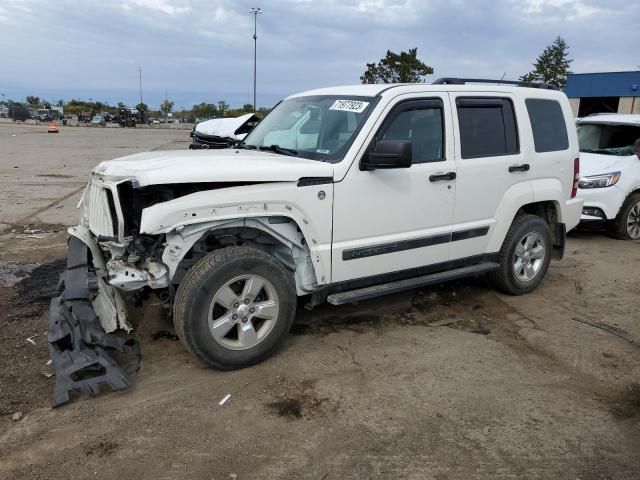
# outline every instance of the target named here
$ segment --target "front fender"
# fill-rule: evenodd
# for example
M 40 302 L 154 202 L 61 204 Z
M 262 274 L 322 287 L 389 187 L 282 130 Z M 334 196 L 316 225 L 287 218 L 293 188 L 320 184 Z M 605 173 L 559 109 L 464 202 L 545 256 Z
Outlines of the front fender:
M 247 220 L 259 217 L 287 217 L 292 219 L 298 226 L 308 246 L 316 273 L 318 284 L 329 283 L 331 278 L 331 247 L 333 188 L 332 183 L 298 187 L 294 182 L 281 182 L 219 189 L 199 192 L 148 207 L 142 211 L 141 226 L 141 233 L 158 234 L 174 232 L 187 227 L 191 229 L 201 225 L 206 230 L 206 224 L 214 223 L 219 224 L 237 220 Z

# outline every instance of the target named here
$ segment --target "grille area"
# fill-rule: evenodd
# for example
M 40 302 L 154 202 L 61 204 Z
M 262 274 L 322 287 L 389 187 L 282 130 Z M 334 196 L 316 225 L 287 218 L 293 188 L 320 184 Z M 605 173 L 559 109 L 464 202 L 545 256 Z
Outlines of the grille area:
M 110 191 L 92 182 L 90 186 L 85 208 L 89 224 L 89 228 L 94 235 L 99 235 L 112 237 L 116 236 L 114 225 L 114 219 L 111 211 L 115 210 L 112 196 Z

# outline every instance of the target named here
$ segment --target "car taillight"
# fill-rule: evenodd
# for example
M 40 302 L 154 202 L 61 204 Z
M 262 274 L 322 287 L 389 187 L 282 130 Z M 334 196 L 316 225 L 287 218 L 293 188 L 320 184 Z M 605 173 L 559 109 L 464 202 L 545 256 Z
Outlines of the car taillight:
M 579 158 L 575 158 L 574 160 L 573 177 L 573 182 L 571 194 L 571 198 L 575 198 L 577 194 L 578 187 L 580 175 L 579 172 Z

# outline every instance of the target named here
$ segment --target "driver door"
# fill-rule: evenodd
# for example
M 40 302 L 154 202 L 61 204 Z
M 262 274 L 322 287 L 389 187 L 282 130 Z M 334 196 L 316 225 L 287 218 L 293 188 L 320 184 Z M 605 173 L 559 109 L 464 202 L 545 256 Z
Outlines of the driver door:
M 453 219 L 456 169 L 453 152 L 453 140 L 447 132 L 451 132 L 451 117 L 448 110 L 448 95 L 431 95 L 427 98 L 405 97 L 387 110 L 385 121 L 370 139 L 369 149 L 374 149 L 377 141 L 388 140 L 409 141 L 412 145 L 412 165 L 408 168 L 361 170 L 356 159 L 343 181 L 334 184 L 334 217 L 332 255 L 332 282 L 338 282 L 426 266 L 449 261 L 451 223 Z

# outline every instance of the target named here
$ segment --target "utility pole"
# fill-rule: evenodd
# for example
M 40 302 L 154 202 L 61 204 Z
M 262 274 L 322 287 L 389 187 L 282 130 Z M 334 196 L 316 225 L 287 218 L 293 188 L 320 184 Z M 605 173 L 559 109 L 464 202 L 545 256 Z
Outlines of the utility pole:
M 249 12 L 254 15 L 254 32 L 253 36 L 254 42 L 254 60 L 253 83 L 253 101 L 254 113 L 257 109 L 256 104 L 256 94 L 257 72 L 257 15 L 264 12 L 260 8 L 252 7 Z
M 142 68 L 140 67 L 138 68 L 139 76 L 139 89 L 140 103 L 143 103 L 142 90 Z

